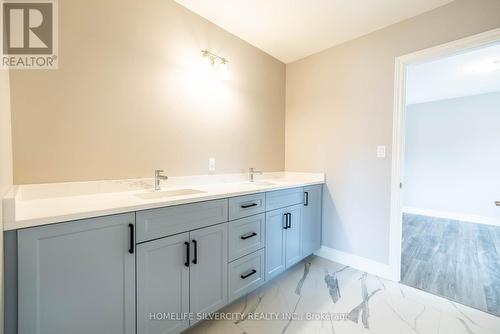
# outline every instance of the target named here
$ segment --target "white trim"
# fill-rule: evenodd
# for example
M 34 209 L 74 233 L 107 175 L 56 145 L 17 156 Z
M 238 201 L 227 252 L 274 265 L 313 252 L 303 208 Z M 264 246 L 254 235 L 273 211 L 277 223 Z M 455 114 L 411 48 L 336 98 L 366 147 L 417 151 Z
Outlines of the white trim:
M 401 210 L 406 213 L 431 217 L 442 218 L 467 222 L 487 225 L 500 226 L 500 219 L 477 215 L 473 215 L 464 213 L 443 211 L 426 209 L 413 207 L 408 207 L 404 206 Z
M 416 64 L 438 59 L 480 48 L 498 42 L 500 39 L 500 27 L 492 30 L 467 37 L 440 45 L 405 55 L 396 58 L 406 65 L 411 64 Z
M 392 276 L 395 281 L 400 281 L 401 277 L 401 254 L 402 232 L 402 214 L 401 210 L 402 202 L 401 190 L 400 185 L 403 178 L 403 163 L 404 151 L 405 98 L 406 88 L 406 66 L 399 57 L 395 59 L 395 67 L 394 105 L 392 149 L 393 153 L 391 171 L 391 193 L 390 232 L 389 259 L 392 272 Z
M 392 157 L 391 184 L 391 205 L 390 238 L 390 267 L 391 277 L 398 281 L 400 280 L 401 262 L 402 216 L 402 193 L 399 186 L 402 179 L 403 172 L 405 111 L 406 105 L 405 99 L 406 71 L 406 67 L 411 64 L 415 64 L 456 54 L 469 50 L 482 47 L 500 41 L 500 28 L 492 30 L 441 45 L 398 57 L 396 57 L 395 63 L 394 101 L 393 124 Z
M 395 280 L 394 279 L 390 265 L 378 262 L 365 258 L 324 246 L 320 246 L 322 247 L 314 254 L 320 257 L 351 267 L 377 276 L 391 280 Z

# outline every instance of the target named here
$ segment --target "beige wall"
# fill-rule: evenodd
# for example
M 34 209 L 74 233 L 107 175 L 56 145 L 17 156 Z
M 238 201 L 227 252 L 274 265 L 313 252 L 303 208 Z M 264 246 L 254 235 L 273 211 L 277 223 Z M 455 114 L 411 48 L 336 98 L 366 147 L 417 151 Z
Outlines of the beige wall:
M 0 70 L 0 199 L 12 184 L 12 153 L 11 130 L 10 94 L 9 85 L 9 72 L 6 70 Z M 1 210 L 1 201 L 0 204 L 0 224 L 2 219 Z
M 323 245 L 384 263 L 389 262 L 389 236 L 391 153 L 394 76 L 394 61 L 395 57 L 495 28 L 500 27 L 500 0 L 457 0 L 448 5 L 298 61 L 287 65 L 286 96 L 286 169 L 300 171 L 322 171 L 327 173 L 327 184 L 324 200 Z M 379 143 L 388 146 L 388 155 L 386 159 L 376 159 L 376 147 Z
M 208 157 L 216 157 L 217 173 L 239 172 L 251 165 L 267 171 L 284 170 L 285 65 L 170 0 L 108 0 L 73 0 L 59 2 L 60 65 L 57 71 L 12 71 L 11 76 L 15 183 L 28 183 L 142 177 L 152 176 L 154 168 L 163 168 L 168 175 L 186 175 L 208 173 Z M 231 80 L 221 82 L 200 76 L 201 50 L 206 48 L 229 59 Z

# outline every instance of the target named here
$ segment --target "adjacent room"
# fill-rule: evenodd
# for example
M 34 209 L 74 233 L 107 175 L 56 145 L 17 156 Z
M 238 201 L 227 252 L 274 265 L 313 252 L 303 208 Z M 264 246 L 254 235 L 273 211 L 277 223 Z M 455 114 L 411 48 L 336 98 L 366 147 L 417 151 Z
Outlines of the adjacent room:
M 500 316 L 500 211 L 495 203 L 500 196 L 500 113 L 500 43 L 408 67 L 406 95 L 406 114 L 403 195 L 403 230 L 402 283 L 427 291 L 495 315 Z
M 0 334 L 500 334 L 500 0 L 0 0 Z

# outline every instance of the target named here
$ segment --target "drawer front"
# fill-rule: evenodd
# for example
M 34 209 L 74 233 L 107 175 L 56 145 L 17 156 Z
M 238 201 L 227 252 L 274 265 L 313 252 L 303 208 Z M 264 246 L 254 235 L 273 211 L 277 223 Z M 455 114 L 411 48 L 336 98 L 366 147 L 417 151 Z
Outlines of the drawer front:
M 303 203 L 304 199 L 304 195 L 303 188 L 299 187 L 300 188 L 296 188 L 274 191 L 266 193 L 266 211 L 268 211 L 298 204 Z
M 233 301 L 238 298 L 252 291 L 264 283 L 265 279 L 264 272 L 264 249 L 262 249 L 230 263 L 229 266 L 229 302 Z
M 229 220 L 233 220 L 257 214 L 265 212 L 265 193 L 258 193 L 260 194 L 255 194 L 243 196 L 235 197 L 229 199 Z
M 136 234 L 137 242 L 142 242 L 184 232 L 228 221 L 228 199 L 217 200 L 155 209 L 140 211 L 136 213 Z
M 232 261 L 262 248 L 265 246 L 265 213 L 229 222 L 229 260 Z

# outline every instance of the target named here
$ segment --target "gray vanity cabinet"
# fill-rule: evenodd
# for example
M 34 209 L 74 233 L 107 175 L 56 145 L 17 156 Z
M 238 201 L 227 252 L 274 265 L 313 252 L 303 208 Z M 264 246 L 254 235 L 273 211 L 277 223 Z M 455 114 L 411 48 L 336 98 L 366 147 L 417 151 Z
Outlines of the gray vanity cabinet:
M 228 298 L 227 294 L 228 280 L 228 248 L 227 229 L 229 224 L 225 223 L 189 232 L 190 233 L 191 245 L 190 284 L 190 312 L 195 313 L 210 313 L 216 311 L 226 305 Z M 195 323 L 196 319 L 191 321 L 191 324 Z
M 189 244 L 189 232 L 184 233 L 144 243 L 137 246 L 137 328 L 139 334 L 169 334 L 178 333 L 189 327 L 189 319 L 163 319 L 163 313 L 184 314 L 189 312 L 189 266 L 187 255 L 187 248 Z
M 304 187 L 304 203 L 302 211 L 303 218 L 302 219 L 302 231 L 301 235 L 302 241 L 302 256 L 303 258 L 313 253 L 319 249 L 321 245 L 322 198 L 322 185 L 315 185 Z
M 285 210 L 288 215 L 288 227 L 284 230 L 285 238 L 285 267 L 286 269 L 292 266 L 298 262 L 302 259 L 301 237 L 302 229 L 302 212 L 303 204 L 297 204 L 297 205 L 290 207 Z
M 265 230 L 266 232 L 265 265 L 265 279 L 268 281 L 285 270 L 285 236 L 284 229 L 286 224 L 285 209 L 280 209 L 272 211 L 266 213 L 266 226 Z
M 300 260 L 302 255 L 301 248 L 301 231 L 302 209 L 302 203 L 288 207 L 271 211 L 266 213 L 266 281 L 276 276 Z
M 18 334 L 82 334 L 95 333 L 118 334 L 135 334 L 135 261 L 133 233 L 134 221 L 134 213 L 124 214 L 18 230 Z
M 137 334 L 170 334 L 179 333 L 197 321 L 196 313 L 211 313 L 221 308 L 227 304 L 228 255 L 227 250 L 227 223 L 216 225 L 142 243 L 137 246 Z M 195 318 L 181 318 L 189 312 L 193 313 Z M 171 314 L 177 317 L 173 319 L 165 319 L 165 314 Z
M 18 289 L 17 305 L 18 317 L 9 318 L 13 324 L 17 320 L 18 334 L 84 334 L 95 333 L 118 334 L 178 334 L 199 321 L 198 315 L 215 312 L 234 300 L 254 290 L 320 248 L 321 224 L 321 197 L 322 185 L 287 189 L 154 209 L 23 229 L 17 231 L 17 254 L 10 255 L 17 259 Z

